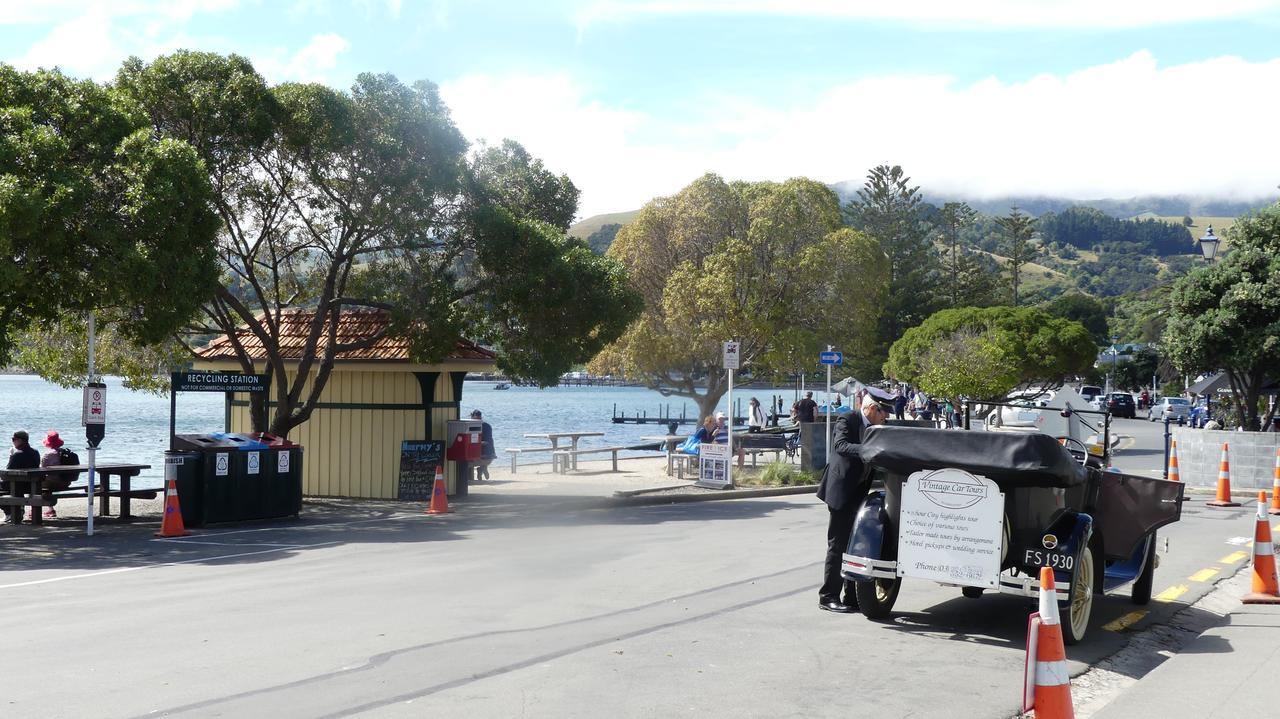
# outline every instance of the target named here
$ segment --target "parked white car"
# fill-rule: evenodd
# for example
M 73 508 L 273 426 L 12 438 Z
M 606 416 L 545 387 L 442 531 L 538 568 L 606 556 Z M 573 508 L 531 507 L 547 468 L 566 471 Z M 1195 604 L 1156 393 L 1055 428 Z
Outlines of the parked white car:
M 1172 421 L 1185 420 L 1189 418 L 1191 407 L 1190 402 L 1186 399 L 1178 397 L 1166 397 L 1161 399 L 1148 410 L 1148 421 L 1163 421 L 1166 417 Z

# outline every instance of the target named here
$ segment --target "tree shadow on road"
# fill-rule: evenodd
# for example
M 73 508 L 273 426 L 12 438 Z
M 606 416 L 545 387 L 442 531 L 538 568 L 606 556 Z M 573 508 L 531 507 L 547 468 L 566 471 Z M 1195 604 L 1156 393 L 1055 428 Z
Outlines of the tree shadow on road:
M 147 517 L 126 524 L 107 517 L 95 522 L 95 536 L 85 537 L 83 521 L 59 520 L 40 527 L 3 525 L 0 530 L 0 588 L 53 579 L 70 571 L 86 572 L 179 563 L 219 565 L 274 562 L 317 548 L 352 544 L 453 542 L 488 530 L 603 525 L 647 525 L 692 522 L 750 520 L 780 511 L 813 511 L 808 501 L 757 499 L 640 506 L 610 498 L 502 493 L 451 501 L 451 515 L 426 516 L 424 503 L 387 500 L 307 499 L 299 519 L 266 520 L 192 528 L 190 537 L 156 540 L 159 518 Z

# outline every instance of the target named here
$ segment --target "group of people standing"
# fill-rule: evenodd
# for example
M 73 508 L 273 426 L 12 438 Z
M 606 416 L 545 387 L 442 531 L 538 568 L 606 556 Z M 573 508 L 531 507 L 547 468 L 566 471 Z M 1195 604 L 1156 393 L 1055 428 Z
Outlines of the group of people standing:
M 79 464 L 78 456 L 64 447 L 64 442 L 57 431 L 49 429 L 42 443 L 46 450 L 42 454 L 30 445 L 29 435 L 26 431 L 20 430 L 12 435 L 12 444 L 6 469 L 36 469 Z M 52 504 L 55 500 L 53 492 L 66 490 L 78 476 L 78 472 L 48 473 L 44 480 L 43 498 L 47 503 L 43 511 L 43 518 L 56 518 L 57 514 Z M 15 521 L 22 506 L 4 507 L 4 516 L 0 519 L 0 523 Z M 0 493 L 9 491 L 8 482 L 0 482 Z M 30 519 L 31 508 L 26 508 L 27 515 L 26 519 Z

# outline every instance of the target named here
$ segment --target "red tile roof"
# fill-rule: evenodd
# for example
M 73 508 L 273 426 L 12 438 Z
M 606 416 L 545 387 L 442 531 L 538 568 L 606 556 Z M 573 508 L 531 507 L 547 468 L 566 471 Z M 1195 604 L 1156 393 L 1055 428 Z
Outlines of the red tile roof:
M 340 316 L 336 336 L 339 344 L 350 343 L 369 336 L 387 327 L 390 317 L 385 310 L 344 310 Z M 280 317 L 279 344 L 283 358 L 287 360 L 299 360 L 305 345 L 314 312 L 307 310 L 285 310 Z M 409 344 L 406 338 L 386 334 L 370 347 L 341 353 L 335 359 L 343 361 L 410 362 Z M 492 362 L 496 358 L 493 352 L 467 340 L 460 340 L 455 349 L 444 359 L 453 360 Z M 229 338 L 223 335 L 195 351 L 202 360 L 236 360 L 237 356 Z M 262 343 L 243 325 L 235 333 L 252 360 L 265 360 L 267 355 Z M 321 355 L 328 343 L 327 325 L 317 343 L 316 355 Z

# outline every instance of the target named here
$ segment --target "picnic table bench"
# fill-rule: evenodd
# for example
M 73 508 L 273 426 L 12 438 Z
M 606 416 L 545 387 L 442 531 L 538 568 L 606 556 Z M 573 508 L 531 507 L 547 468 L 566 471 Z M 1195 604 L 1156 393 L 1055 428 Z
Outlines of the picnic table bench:
M 506 448 L 503 450 L 511 455 L 511 471 L 514 475 L 517 470 L 517 461 L 518 457 L 524 454 L 542 452 L 551 452 L 555 451 L 556 447 L 519 447 L 515 448 Z
M 560 450 L 559 441 L 563 439 L 569 439 L 571 444 L 570 451 L 577 452 L 579 440 L 585 437 L 599 437 L 604 436 L 604 432 L 594 431 L 568 431 L 566 432 L 536 433 L 527 433 L 522 436 L 526 438 L 535 439 L 545 439 L 550 441 L 551 445 L 549 449 L 553 454 L 553 471 L 555 462 L 554 453 Z M 576 469 L 576 455 L 570 458 L 572 469 Z M 514 457 L 517 455 L 513 455 L 513 473 L 514 471 Z
M 27 506 L 33 507 L 31 523 L 40 526 L 44 520 L 38 508 L 54 504 L 44 499 L 43 485 L 47 475 L 55 473 L 61 474 L 87 472 L 89 465 L 62 465 L 64 466 L 24 469 L 0 469 L 0 478 L 8 484 L 8 496 L 0 496 L 0 506 L 22 507 Z M 153 499 L 161 490 L 157 488 L 141 489 L 131 489 L 131 479 L 151 465 L 122 463 L 99 463 L 94 468 L 97 478 L 94 489 L 94 496 L 100 498 L 99 516 L 109 516 L 109 497 L 120 498 L 120 519 L 127 522 L 132 518 L 129 505 L 130 499 Z M 86 478 L 83 484 L 75 483 L 66 489 L 52 492 L 54 498 L 88 497 L 88 483 Z M 119 489 L 110 489 L 110 479 L 113 475 L 119 478 Z M 17 511 L 13 522 L 18 523 L 22 518 L 22 511 Z
M 570 468 L 577 470 L 577 456 L 585 454 L 610 452 L 612 456 L 612 471 L 618 472 L 618 452 L 629 449 L 625 446 L 615 446 L 613 447 L 595 447 L 578 450 L 557 450 L 552 453 L 553 472 L 566 475 Z

